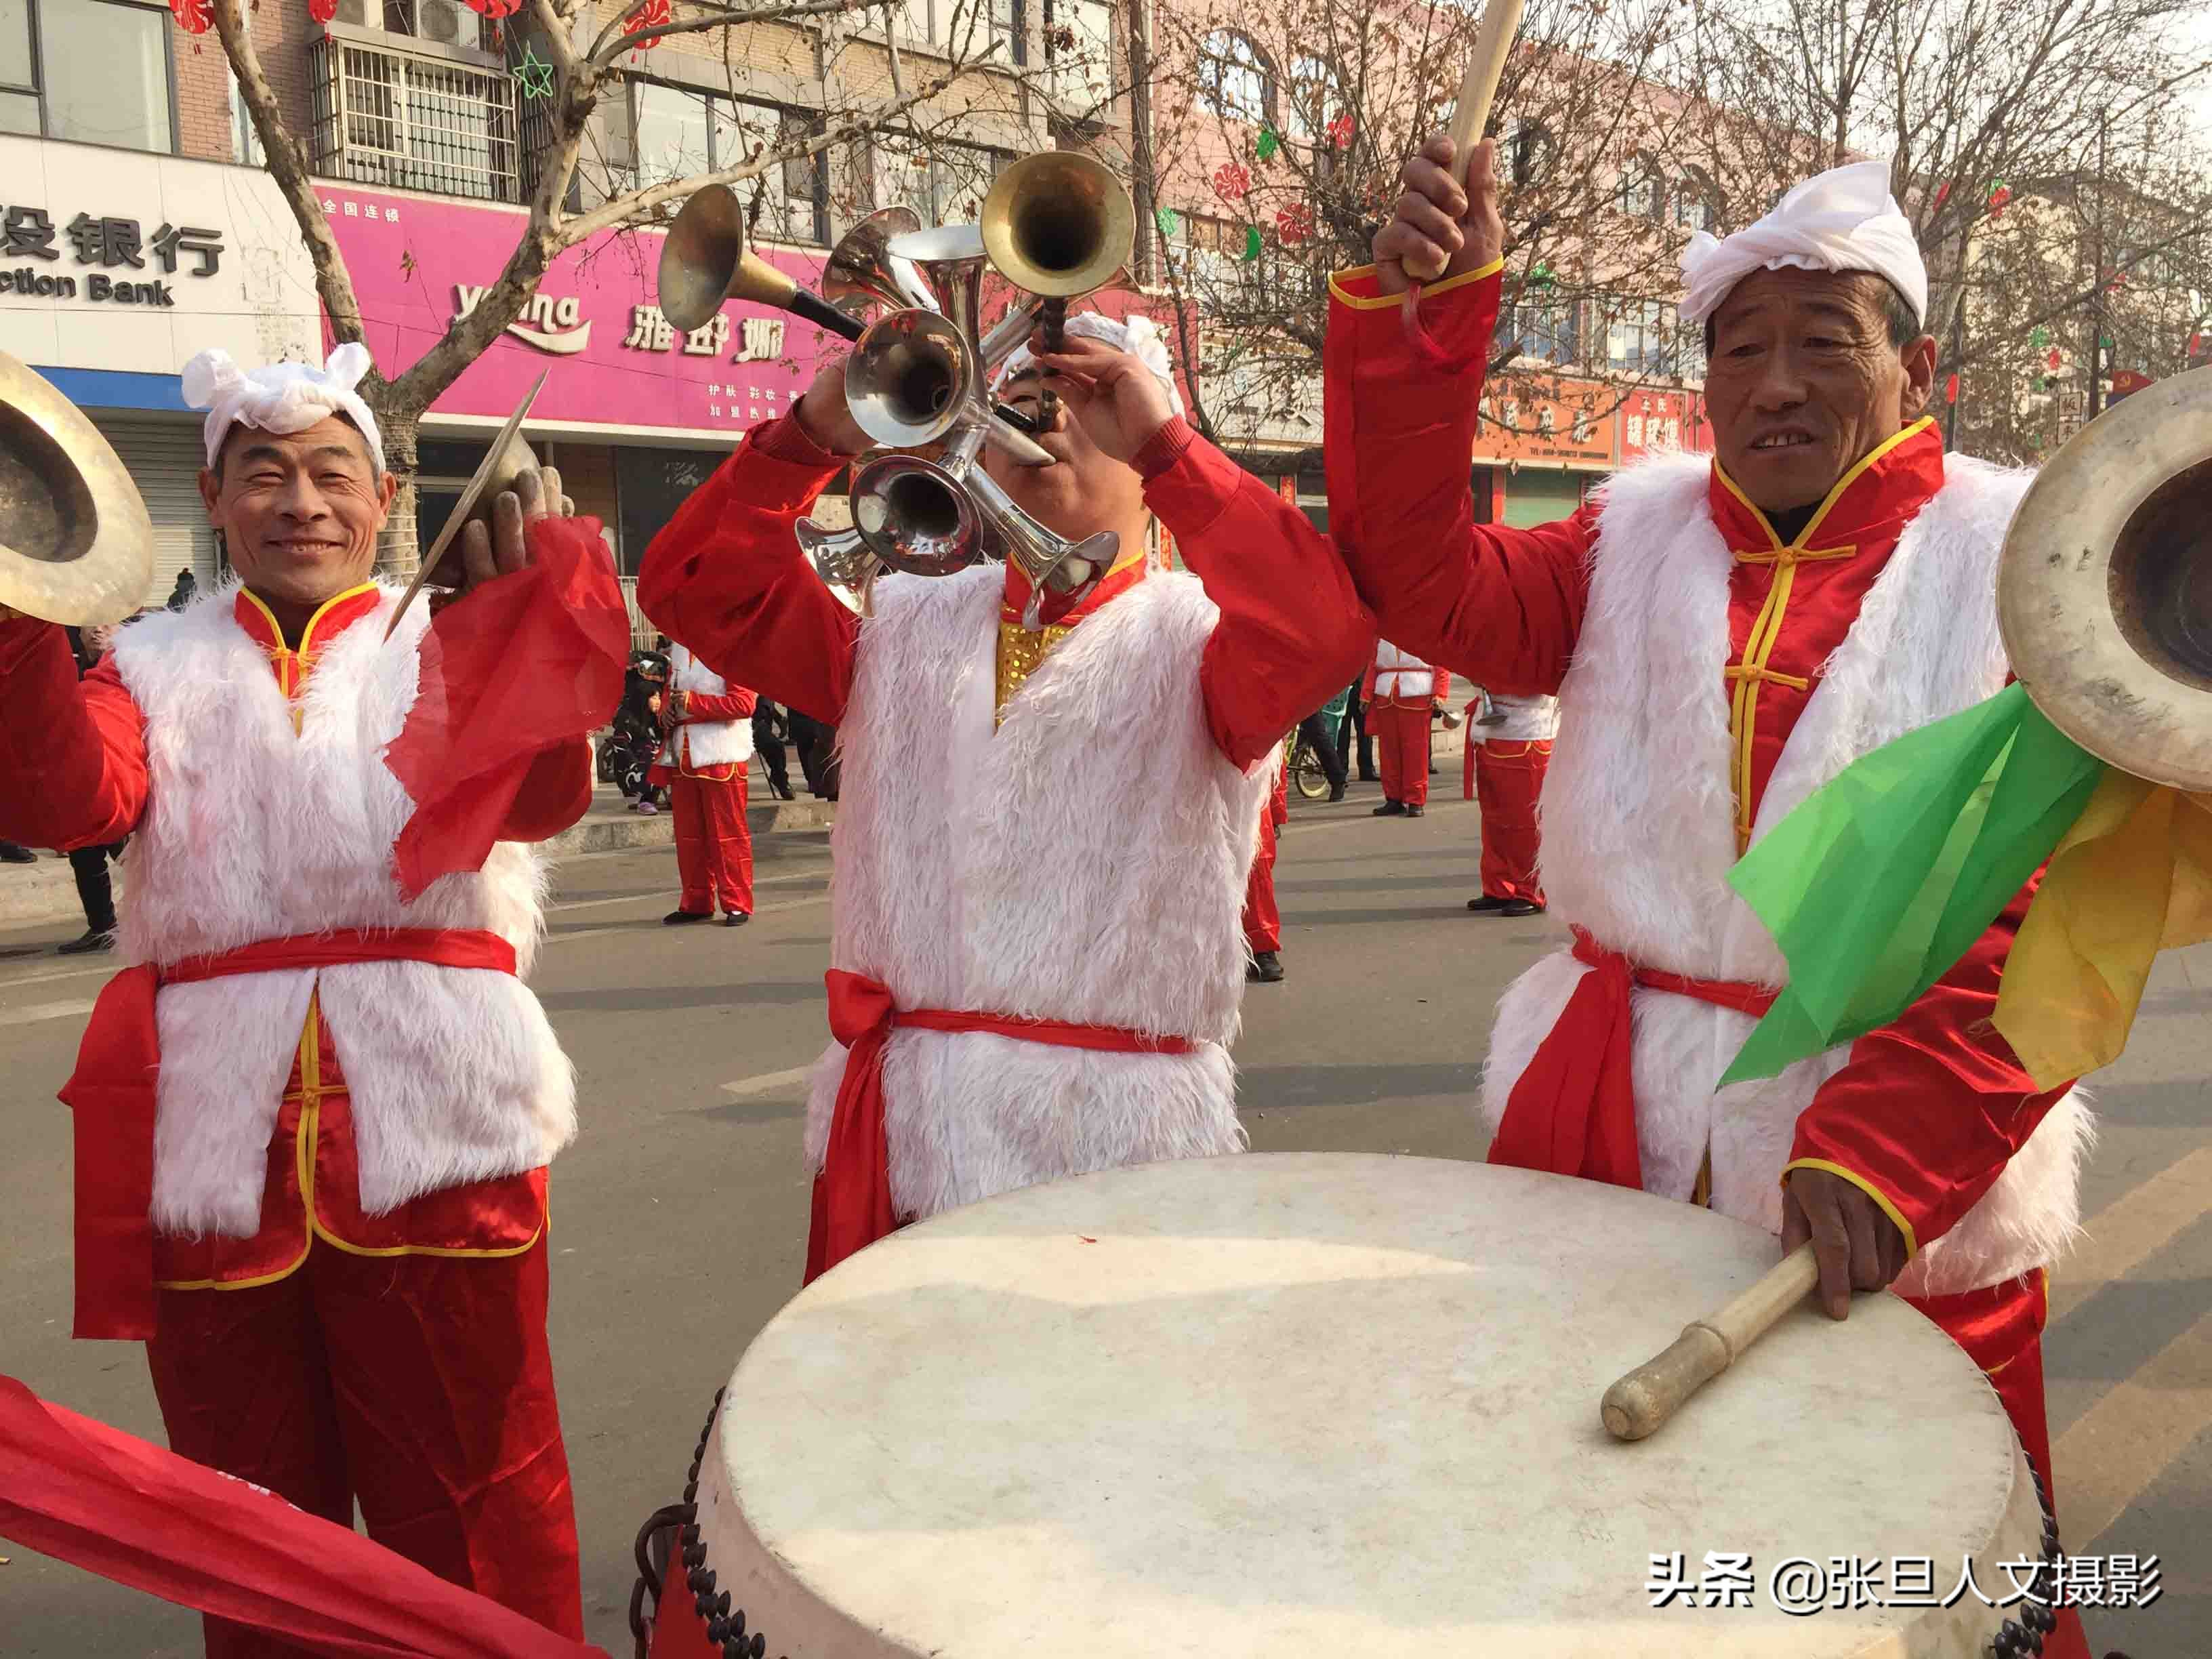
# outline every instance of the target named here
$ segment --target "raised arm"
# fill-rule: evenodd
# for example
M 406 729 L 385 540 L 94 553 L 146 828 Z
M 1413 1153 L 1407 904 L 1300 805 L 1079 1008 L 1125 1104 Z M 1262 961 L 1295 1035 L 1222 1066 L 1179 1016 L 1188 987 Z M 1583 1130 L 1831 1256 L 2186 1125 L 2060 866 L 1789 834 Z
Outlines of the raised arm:
M 149 785 L 142 714 L 114 671 L 112 659 L 105 659 L 82 680 L 64 628 L 0 608 L 0 836 L 32 845 L 61 849 L 114 842 L 132 832 L 145 808 Z
M 1176 539 L 1187 566 L 1200 577 L 1221 614 L 1201 660 L 1201 686 L 1214 742 L 1234 764 L 1247 768 L 1265 756 L 1291 727 L 1342 688 L 1372 652 L 1374 624 L 1331 544 L 1294 504 L 1285 501 L 1176 416 L 1146 445 L 1133 463 L 1146 480 L 1146 502 Z
M 798 410 L 753 429 L 730 458 L 654 538 L 641 564 L 636 598 L 644 614 L 728 679 L 739 676 L 769 698 L 833 725 L 842 720 L 851 684 L 859 619 L 817 578 L 798 546 L 794 526 L 846 462 L 809 434 Z
M 1376 264 L 1333 276 L 1325 352 L 1325 457 L 1332 532 L 1339 550 L 1382 633 L 1417 655 L 1498 690 L 1555 692 L 1571 654 L 1587 601 L 1591 521 L 1588 513 L 1531 530 L 1474 523 L 1470 484 L 1481 387 L 1500 302 L 1502 233 L 1487 143 L 1479 149 L 1471 168 L 1472 197 L 1450 176 L 1450 141 L 1437 137 L 1407 165 L 1395 218 L 1376 241 Z M 1451 257 L 1445 276 L 1420 295 L 1418 331 L 1405 323 L 1401 258 L 1424 246 Z

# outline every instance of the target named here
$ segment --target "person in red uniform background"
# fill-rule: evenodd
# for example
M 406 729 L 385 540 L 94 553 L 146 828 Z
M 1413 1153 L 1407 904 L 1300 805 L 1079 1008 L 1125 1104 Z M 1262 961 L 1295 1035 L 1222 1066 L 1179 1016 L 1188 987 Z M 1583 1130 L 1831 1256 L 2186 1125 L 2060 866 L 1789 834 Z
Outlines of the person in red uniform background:
M 682 890 L 678 908 L 663 918 L 666 925 L 681 925 L 712 920 L 719 901 L 727 927 L 748 922 L 753 906 L 753 855 L 746 814 L 756 693 L 730 685 L 679 643 L 671 649 L 672 676 L 661 717 L 667 734 L 647 781 L 669 789 Z
M 141 1340 L 173 1448 L 346 1526 L 358 1502 L 372 1536 L 439 1574 L 578 1638 L 582 1617 L 572 1498 L 545 1335 L 547 1162 L 574 1133 L 574 1073 L 521 979 L 538 934 L 538 842 L 577 820 L 591 796 L 588 732 L 612 712 L 626 638 L 619 592 L 593 523 L 566 518 L 556 474 L 526 474 L 460 542 L 467 594 L 432 618 L 419 605 L 392 623 L 400 591 L 373 578 L 376 539 L 395 492 L 371 415 L 353 389 L 369 360 L 348 344 L 322 369 L 283 364 L 247 375 L 215 352 L 187 367 L 185 393 L 209 411 L 202 495 L 239 580 L 125 630 L 80 686 L 63 628 L 10 612 L 0 623 L 0 825 L 65 848 L 132 837 L 119 916 L 125 970 L 101 994 L 65 1095 L 76 1113 L 76 1335 Z M 208 1620 L 211 1654 L 296 1652 L 251 1629 Z
M 1464 761 L 1464 798 L 1480 802 L 1481 893 L 1467 902 L 1469 912 L 1516 918 L 1540 913 L 1547 907 L 1539 877 L 1540 849 L 1539 799 L 1557 726 L 1556 700 L 1549 697 L 1520 697 L 1484 691 L 1468 705 L 1468 739 Z
M 1473 523 L 1465 465 L 1500 295 L 1502 231 L 1490 144 L 1477 148 L 1462 187 L 1449 140 L 1433 138 L 1405 167 L 1406 189 L 1367 268 L 1336 276 L 1325 356 L 1331 526 L 1359 588 L 1390 636 L 1497 690 L 1559 696 L 1562 726 L 1544 788 L 1545 883 L 1577 942 L 1526 974 L 1501 1000 L 1484 1091 L 1493 1158 L 1699 1200 L 1815 1248 L 1825 1305 L 1844 1318 L 1850 1293 L 1896 1284 L 1989 1372 L 2043 1481 L 2051 1481 L 2040 1353 L 2046 1267 L 2075 1231 L 2090 1115 L 2068 1089 L 2039 1092 L 1988 1021 L 2008 949 L 2033 885 L 1898 1024 L 1766 1080 L 1713 1088 L 1787 969 L 1725 879 L 1742 850 L 1860 752 L 1994 694 L 2008 674 L 1994 605 L 1996 557 L 2027 477 L 1950 454 L 1924 410 L 1936 370 L 1924 266 L 1881 162 L 1838 167 L 1792 189 L 1767 216 L 1723 240 L 1700 233 L 1684 254 L 1684 320 L 1704 325 L 1716 456 L 1661 456 L 1613 477 L 1601 497 L 1564 522 L 1524 530 Z M 1405 262 L 1446 274 L 1409 301 Z M 2049 1651 L 2086 1654 L 2079 1623 L 2067 1620 Z
M 1449 698 L 1449 675 L 1386 640 L 1380 640 L 1360 691 L 1368 709 L 1368 725 L 1377 740 L 1384 803 L 1372 811 L 1376 816 L 1423 817 L 1429 790 L 1431 717 Z
M 1248 883 L 1242 921 L 1250 959 L 1245 975 L 1250 982 L 1279 983 L 1285 975 L 1279 957 L 1281 939 L 1280 916 L 1275 896 L 1273 875 L 1280 830 L 1288 820 L 1287 769 L 1279 767 L 1273 790 L 1261 817 L 1260 836 Z
M 1022 508 L 1061 537 L 1116 533 L 1121 551 L 1102 582 L 1072 605 L 1049 599 L 1030 627 L 1029 582 L 1017 566 L 978 565 L 940 579 L 885 574 L 859 617 L 824 587 L 797 547 L 794 523 L 867 440 L 847 411 L 842 363 L 827 365 L 790 414 L 757 427 L 653 541 L 640 572 L 640 606 L 672 635 L 785 706 L 838 726 L 842 761 L 830 987 L 832 1037 L 810 1097 L 806 1154 L 817 1172 L 809 1278 L 906 1221 L 1030 1182 L 1135 1162 L 1241 1149 L 1228 1052 L 1245 982 L 1239 911 L 1281 734 L 1357 672 L 1372 636 L 1343 567 L 1307 519 L 1201 438 L 1182 416 L 1164 343 L 1148 319 L 1113 321 L 1085 311 L 1069 319 L 1064 354 L 1015 356 L 1000 379 L 1000 399 L 1038 410 L 1048 380 L 1061 394 L 1037 440 L 1056 464 L 1017 468 L 989 451 L 981 463 Z M 1189 573 L 1154 568 L 1145 550 L 1152 517 L 1175 536 Z

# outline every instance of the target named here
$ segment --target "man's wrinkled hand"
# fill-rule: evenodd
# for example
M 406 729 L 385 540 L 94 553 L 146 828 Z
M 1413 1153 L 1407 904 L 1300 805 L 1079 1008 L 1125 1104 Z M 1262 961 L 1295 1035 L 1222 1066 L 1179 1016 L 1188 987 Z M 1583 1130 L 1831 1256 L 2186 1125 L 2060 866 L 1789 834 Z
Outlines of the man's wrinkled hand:
M 1790 1171 L 1785 1185 L 1782 1245 L 1786 1253 L 1811 1240 L 1819 1269 L 1819 1293 L 1828 1316 L 1839 1321 L 1847 1318 L 1852 1292 L 1885 1290 L 1900 1274 L 1909 1258 L 1905 1237 L 1881 1206 L 1861 1187 L 1826 1170 L 1802 1168 Z
M 480 520 L 473 520 L 464 527 L 459 537 L 464 574 L 463 592 L 472 592 L 485 583 L 526 568 L 531 562 L 526 526 L 532 521 L 549 516 L 574 516 L 574 502 L 563 495 L 558 470 L 550 466 L 518 474 L 514 489 L 502 491 L 494 499 L 489 528 Z
M 1502 255 L 1504 235 L 1494 167 L 1495 143 L 1486 139 L 1470 156 L 1462 185 L 1451 138 L 1439 134 L 1430 138 L 1401 171 L 1404 190 L 1395 204 L 1393 219 L 1375 239 L 1371 247 L 1380 290 L 1387 295 L 1405 292 L 1410 282 L 1403 263 L 1410 258 L 1422 270 L 1443 268 L 1439 279 L 1486 267 Z

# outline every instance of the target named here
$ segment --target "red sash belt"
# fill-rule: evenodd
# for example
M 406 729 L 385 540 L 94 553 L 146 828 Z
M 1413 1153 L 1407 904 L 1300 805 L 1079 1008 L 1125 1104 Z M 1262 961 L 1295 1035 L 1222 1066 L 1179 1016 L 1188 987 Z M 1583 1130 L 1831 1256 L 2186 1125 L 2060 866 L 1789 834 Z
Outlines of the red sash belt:
M 805 1282 L 810 1282 L 846 1257 L 897 1229 L 889 1176 L 882 1071 L 884 1048 L 894 1025 L 948 1032 L 979 1032 L 1042 1044 L 1107 1052 L 1188 1054 L 1197 1046 L 1188 1039 L 1116 1028 L 969 1012 L 896 1008 L 888 986 L 861 975 L 833 969 L 826 974 L 831 1032 L 848 1052 L 821 1171 L 814 1185 Z
M 86 1030 L 74 1073 L 59 1095 L 75 1113 L 76 1337 L 143 1340 L 152 1334 L 155 1308 L 150 1213 L 159 1056 L 155 997 L 161 985 L 196 982 L 238 975 L 401 959 L 514 974 L 516 956 L 508 941 L 485 930 L 349 929 L 260 941 L 229 951 L 183 959 L 163 969 L 149 963 L 119 972 L 103 988 Z
M 1765 1014 L 1777 994 L 1742 982 L 1701 979 L 1634 966 L 1624 954 L 1601 947 L 1584 929 L 1576 927 L 1572 955 L 1595 970 L 1582 976 L 1562 1013 L 1513 1087 L 1488 1158 L 1493 1163 L 1580 1176 L 1638 1189 L 1643 1186 L 1636 1130 L 1632 1051 L 1632 987 L 1663 991 L 1756 1016 Z

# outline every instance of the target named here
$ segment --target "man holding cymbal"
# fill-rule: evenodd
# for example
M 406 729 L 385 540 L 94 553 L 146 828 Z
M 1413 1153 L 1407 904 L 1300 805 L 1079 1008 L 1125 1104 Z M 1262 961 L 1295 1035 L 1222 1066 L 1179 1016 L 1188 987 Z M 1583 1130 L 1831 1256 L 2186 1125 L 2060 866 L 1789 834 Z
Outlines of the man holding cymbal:
M 80 684 L 63 627 L 0 607 L 0 830 L 63 848 L 131 840 L 119 911 L 122 971 L 100 995 L 64 1096 L 76 1112 L 76 1336 L 142 1340 L 172 1449 L 344 1527 L 358 1506 L 374 1540 L 569 1637 L 582 1636 L 577 1535 L 547 1340 L 547 1164 L 575 1132 L 574 1070 L 522 978 L 542 928 L 540 842 L 580 818 L 591 799 L 588 732 L 613 712 L 628 637 L 622 599 L 594 524 L 564 516 L 557 474 L 528 471 L 460 537 L 465 594 L 434 618 L 374 574 L 377 539 L 398 489 L 358 386 L 368 354 L 345 343 L 323 368 L 286 363 L 245 373 L 218 350 L 186 366 L 185 393 L 207 412 L 201 495 L 236 576 L 177 611 L 137 622 Z M 222 1656 L 299 1651 L 274 1637 L 210 1616 L 208 1650 Z
M 2076 1169 L 2093 1133 L 2087 1109 L 2064 1087 L 2039 1092 L 1987 1019 L 2032 882 L 1976 946 L 1894 1024 L 1763 1080 L 1714 1087 L 1787 972 L 1772 941 L 1726 882 L 1736 858 L 1798 802 L 1863 752 L 1999 690 L 2008 672 L 1994 606 L 1996 556 L 2028 476 L 1946 453 L 1925 408 L 1936 369 L 1923 263 L 1880 162 L 1844 166 L 1796 185 L 1765 218 L 1723 240 L 1700 233 L 1684 253 L 1684 322 L 1704 325 L 1716 456 L 1663 455 L 1625 471 L 1573 518 L 1529 530 L 1473 523 L 1466 469 L 1499 297 L 1503 233 L 1490 143 L 1464 158 L 1437 137 L 1407 164 L 1395 217 L 1374 241 L 1376 264 L 1335 276 L 1327 354 L 1327 455 L 1333 532 L 1381 631 L 1425 659 L 1504 694 L 1559 697 L 1559 746 L 1543 787 L 1545 887 L 1575 941 L 1522 976 L 1499 1002 L 1480 1107 L 1496 1161 L 1599 1179 L 1704 1204 L 1815 1248 L 1824 1304 L 1842 1319 L 1851 1292 L 1893 1285 L 1955 1338 L 1992 1376 L 2041 1480 L 2051 1480 L 2040 1353 L 2046 1267 L 2077 1229 Z M 2071 1613 L 2047 1651 L 2087 1652 Z M 1443 276 L 1409 301 L 1407 266 Z

